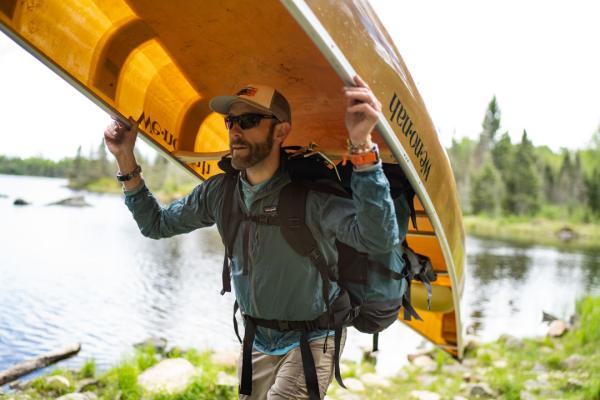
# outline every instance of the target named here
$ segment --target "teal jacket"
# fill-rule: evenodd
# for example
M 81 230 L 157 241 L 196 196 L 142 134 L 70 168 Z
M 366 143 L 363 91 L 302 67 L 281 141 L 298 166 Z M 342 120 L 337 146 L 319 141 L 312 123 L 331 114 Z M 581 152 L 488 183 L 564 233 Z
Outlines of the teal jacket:
M 298 255 L 284 239 L 278 226 L 260 225 L 252 221 L 242 221 L 236 237 L 231 265 L 233 288 L 242 312 L 255 318 L 298 321 L 313 320 L 326 311 L 321 289 L 322 281 L 317 269 L 308 258 Z M 337 265 L 336 239 L 366 253 L 373 254 L 378 258 L 393 259 L 396 263 L 394 269 L 401 270 L 403 266 L 399 245 L 399 229 L 387 179 L 380 164 L 368 170 L 352 173 L 353 199 L 348 199 L 326 193 L 311 191 L 307 196 L 306 223 L 316 240 L 327 263 L 335 272 Z M 156 239 L 169 237 L 216 224 L 222 235 L 223 231 L 219 225 L 223 206 L 223 174 L 212 177 L 198 186 L 187 196 L 162 208 L 145 186 L 126 193 L 126 203 L 144 236 Z M 253 187 L 240 173 L 242 205 L 243 211 L 249 215 L 260 215 L 277 206 L 281 189 L 291 181 L 283 166 L 271 179 Z M 283 354 L 299 344 L 299 333 L 279 331 L 258 327 L 254 347 L 263 353 L 275 355 Z M 332 281 L 330 288 L 330 302 L 338 295 L 339 287 Z M 309 341 L 326 335 L 326 331 L 314 331 L 309 336 Z M 244 255 L 244 240 L 249 251 L 248 260 Z

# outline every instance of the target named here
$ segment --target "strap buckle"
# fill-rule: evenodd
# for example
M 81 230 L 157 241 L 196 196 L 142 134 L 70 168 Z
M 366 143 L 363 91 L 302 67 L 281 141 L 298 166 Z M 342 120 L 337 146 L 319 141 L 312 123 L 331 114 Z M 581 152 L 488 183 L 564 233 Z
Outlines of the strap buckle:
M 290 326 L 288 321 L 283 321 L 279 320 L 277 321 L 278 329 L 281 331 L 291 331 Z
M 317 247 L 315 247 L 309 252 L 308 256 L 313 262 L 318 260 L 321 256 L 321 254 Z

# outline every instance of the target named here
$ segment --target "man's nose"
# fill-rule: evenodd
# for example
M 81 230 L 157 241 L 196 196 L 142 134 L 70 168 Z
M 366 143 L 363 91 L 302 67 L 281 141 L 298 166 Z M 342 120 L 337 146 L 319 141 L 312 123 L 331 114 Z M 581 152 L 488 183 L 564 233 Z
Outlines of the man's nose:
M 229 135 L 230 139 L 233 139 L 242 137 L 243 132 L 237 123 L 235 123 L 231 128 L 229 131 Z

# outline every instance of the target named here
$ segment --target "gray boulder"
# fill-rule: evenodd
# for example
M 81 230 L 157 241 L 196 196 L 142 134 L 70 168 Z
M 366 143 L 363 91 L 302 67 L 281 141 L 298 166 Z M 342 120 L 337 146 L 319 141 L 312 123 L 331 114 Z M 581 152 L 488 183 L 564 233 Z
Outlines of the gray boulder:
M 165 392 L 171 394 L 177 393 L 183 391 L 192 381 L 197 375 L 197 370 L 188 360 L 181 358 L 175 358 L 173 359 L 167 359 L 160 362 L 154 366 L 148 369 L 138 376 L 138 384 L 144 388 L 147 392 L 152 393 Z
M 556 338 L 562 336 L 566 333 L 568 329 L 567 324 L 563 321 L 558 319 L 551 322 L 548 331 L 548 336 Z
M 45 381 L 46 385 L 50 388 L 57 390 L 62 390 L 69 389 L 71 385 L 70 381 L 65 377 L 60 375 L 54 375 L 56 376 L 51 376 L 46 378 Z
M 433 392 L 422 390 L 414 390 L 409 393 L 409 398 L 413 400 L 440 400 L 442 397 L 438 394 Z
M 90 204 L 86 202 L 83 196 L 74 196 L 76 197 L 71 197 L 60 200 L 59 201 L 48 204 L 49 205 L 67 206 L 70 207 L 87 207 L 91 206 Z
M 95 393 L 91 392 L 88 392 L 84 393 L 71 393 L 60 397 L 56 400 L 97 400 L 97 396 Z
M 135 344 L 134 343 L 134 347 L 138 349 L 150 348 L 154 348 L 156 352 L 161 353 L 165 351 L 168 342 L 166 338 L 160 337 L 151 337 L 143 341 Z

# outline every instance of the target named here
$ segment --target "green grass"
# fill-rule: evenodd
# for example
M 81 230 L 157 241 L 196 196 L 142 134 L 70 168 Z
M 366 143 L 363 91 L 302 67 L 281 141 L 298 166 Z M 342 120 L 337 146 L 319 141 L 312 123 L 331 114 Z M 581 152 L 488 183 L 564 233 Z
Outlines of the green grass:
M 458 394 L 469 399 L 465 373 L 486 383 L 504 400 L 520 399 L 522 390 L 527 390 L 536 399 L 557 398 L 571 400 L 600 400 L 600 297 L 587 297 L 579 300 L 576 308 L 580 316 L 580 326 L 560 338 L 534 338 L 521 340 L 519 345 L 508 345 L 501 340 L 485 344 L 468 354 L 464 364 L 474 364 L 464 371 L 458 368 L 455 360 L 440 350 L 434 352 L 435 367 L 432 372 L 426 372 L 413 365 L 409 365 L 397 376 L 388 379 L 390 387 L 368 386 L 364 392 L 356 393 L 360 398 L 368 400 L 409 399 L 412 390 L 426 390 L 438 393 L 449 400 Z M 237 387 L 216 385 L 217 375 L 222 371 L 235 376 L 235 368 L 218 366 L 211 362 L 211 352 L 185 351 L 177 349 L 170 351 L 167 357 L 184 357 L 202 371 L 183 392 L 171 395 L 164 393 L 148 396 L 137 383 L 137 378 L 142 371 L 156 364 L 164 356 L 158 353 L 151 347 L 136 351 L 134 355 L 100 376 L 94 391 L 100 400 L 111 400 L 119 396 L 124 400 L 232 400 L 237 398 Z M 68 389 L 59 389 L 47 384 L 46 377 L 36 378 L 31 389 L 24 393 L 32 400 L 55 398 L 72 390 L 77 379 L 96 377 L 97 373 L 94 361 L 89 359 L 76 373 L 59 369 L 53 371 L 50 375 L 62 375 L 72 383 Z M 359 363 L 345 362 L 344 378 L 360 379 L 364 374 L 376 372 L 373 360 L 365 360 Z M 331 400 L 342 398 L 346 392 L 334 382 L 327 393 Z M 575 354 L 582 356 L 581 364 L 572 369 L 565 369 L 564 360 Z M 542 388 L 530 388 L 539 379 L 546 380 Z M 582 386 L 573 385 L 574 380 Z M 26 399 L 16 395 L 15 399 Z
M 600 245 L 600 223 L 580 223 L 536 217 L 513 216 L 501 217 L 491 217 L 480 215 L 467 215 L 462 219 L 466 233 L 476 236 L 526 244 L 534 243 L 564 248 L 581 249 L 598 249 Z M 568 242 L 561 241 L 557 236 L 557 232 L 564 228 L 572 229 L 576 235 L 574 239 Z

